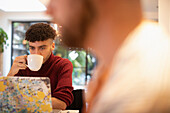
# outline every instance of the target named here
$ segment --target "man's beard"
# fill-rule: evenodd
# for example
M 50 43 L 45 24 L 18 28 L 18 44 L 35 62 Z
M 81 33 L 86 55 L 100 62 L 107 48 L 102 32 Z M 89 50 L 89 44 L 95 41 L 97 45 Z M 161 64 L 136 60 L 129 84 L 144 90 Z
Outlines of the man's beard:
M 80 34 L 78 35 L 77 33 L 76 35 L 71 32 L 69 32 L 71 31 L 63 27 L 62 28 L 62 39 L 63 45 L 68 46 L 66 47 L 78 48 L 76 47 L 82 48 L 83 46 L 84 41 L 85 37 L 86 36 L 80 36 Z
M 94 17 L 94 10 L 92 6 L 91 2 L 87 1 L 89 0 L 84 0 L 83 4 L 84 4 L 82 8 L 82 12 L 80 16 L 78 17 L 76 17 L 80 20 L 75 22 L 77 23 L 73 23 L 69 24 L 73 26 L 70 28 L 69 29 L 63 26 L 62 27 L 61 31 L 62 35 L 62 40 L 63 44 L 67 46 L 67 47 L 78 48 L 84 48 L 84 45 L 86 38 L 89 26 L 90 26 Z

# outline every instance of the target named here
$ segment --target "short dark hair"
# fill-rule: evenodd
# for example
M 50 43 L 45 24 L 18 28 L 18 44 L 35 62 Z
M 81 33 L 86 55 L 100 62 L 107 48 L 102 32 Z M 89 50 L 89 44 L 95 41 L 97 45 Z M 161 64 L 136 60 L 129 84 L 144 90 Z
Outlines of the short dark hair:
M 56 31 L 52 28 L 54 27 L 52 27 L 48 24 L 44 23 L 38 23 L 31 25 L 29 29 L 27 31 L 25 35 L 25 40 L 32 42 L 39 41 L 43 41 L 48 39 L 52 39 L 54 40 L 57 34 L 56 35 Z

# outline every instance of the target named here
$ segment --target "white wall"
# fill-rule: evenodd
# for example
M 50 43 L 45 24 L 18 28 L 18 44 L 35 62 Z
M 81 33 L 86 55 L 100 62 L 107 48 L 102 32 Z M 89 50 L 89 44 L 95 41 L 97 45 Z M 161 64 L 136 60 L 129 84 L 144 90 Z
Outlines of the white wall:
M 0 11 L 0 27 L 1 27 L 7 32 L 9 39 L 8 41 L 9 45 L 5 50 L 3 54 L 3 63 L 0 64 L 0 72 L 1 70 L 3 74 L 1 75 L 5 76 L 7 75 L 10 69 L 11 65 L 11 35 L 12 29 L 11 31 L 12 26 L 11 25 L 12 21 L 37 21 L 46 20 L 50 20 L 50 17 L 49 17 L 42 12 L 38 12 L 30 13 L 29 12 L 25 13 L 26 12 L 22 13 L 7 13 Z M 3 66 L 3 72 L 1 69 Z
M 159 0 L 159 21 L 160 25 L 164 27 L 166 31 L 170 34 L 170 0 Z

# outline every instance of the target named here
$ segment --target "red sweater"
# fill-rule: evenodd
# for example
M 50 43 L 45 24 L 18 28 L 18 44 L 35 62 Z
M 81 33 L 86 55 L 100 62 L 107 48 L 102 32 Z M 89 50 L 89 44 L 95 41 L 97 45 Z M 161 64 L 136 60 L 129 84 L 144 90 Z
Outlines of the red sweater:
M 26 68 L 26 70 L 21 70 L 14 76 L 19 76 L 36 77 L 49 77 L 50 79 L 52 95 L 52 97 L 55 97 L 65 102 L 67 105 L 68 106 L 72 103 L 73 99 L 72 89 L 73 91 L 72 82 L 72 75 L 73 67 L 71 62 L 67 59 L 62 58 L 57 56 L 54 56 L 52 53 L 48 60 L 44 63 L 39 71 L 32 71 L 28 69 L 30 68 Z

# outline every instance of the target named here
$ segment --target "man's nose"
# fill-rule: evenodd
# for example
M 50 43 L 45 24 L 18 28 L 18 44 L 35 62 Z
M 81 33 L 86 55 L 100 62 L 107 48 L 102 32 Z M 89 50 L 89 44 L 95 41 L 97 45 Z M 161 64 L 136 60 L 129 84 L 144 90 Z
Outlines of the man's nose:
M 40 55 L 41 54 L 39 50 L 37 48 L 34 53 L 35 54 L 39 54 Z

